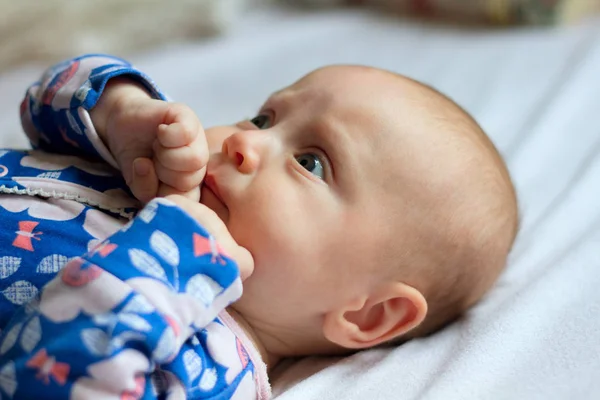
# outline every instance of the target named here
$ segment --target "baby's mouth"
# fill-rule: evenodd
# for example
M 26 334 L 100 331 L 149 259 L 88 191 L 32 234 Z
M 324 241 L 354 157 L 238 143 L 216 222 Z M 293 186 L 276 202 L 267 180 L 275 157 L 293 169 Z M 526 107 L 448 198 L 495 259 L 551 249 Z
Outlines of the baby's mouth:
M 227 206 L 225 203 L 221 194 L 217 183 L 213 176 L 207 174 L 201 187 L 201 198 L 200 202 L 210 208 L 226 223 L 227 223 L 229 215 L 229 211 Z
M 224 202 L 222 198 L 217 184 L 216 181 L 212 175 L 207 175 L 204 180 L 204 186 L 208 188 L 212 193 L 220 202 L 224 204 Z

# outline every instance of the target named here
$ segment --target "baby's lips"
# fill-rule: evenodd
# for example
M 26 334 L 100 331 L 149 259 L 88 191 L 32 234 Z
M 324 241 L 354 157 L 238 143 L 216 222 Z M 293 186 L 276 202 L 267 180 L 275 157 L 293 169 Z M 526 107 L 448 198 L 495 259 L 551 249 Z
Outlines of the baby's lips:
M 222 197 L 218 186 L 215 179 L 212 175 L 207 174 L 204 179 L 204 185 L 209 188 L 221 203 L 225 204 Z

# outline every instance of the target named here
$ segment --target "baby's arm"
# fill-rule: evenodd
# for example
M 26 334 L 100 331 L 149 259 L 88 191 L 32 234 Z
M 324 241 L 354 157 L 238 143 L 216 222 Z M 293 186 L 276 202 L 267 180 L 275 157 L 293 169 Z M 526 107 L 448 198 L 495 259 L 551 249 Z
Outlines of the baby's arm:
M 106 55 L 84 55 L 55 65 L 46 70 L 40 79 L 29 87 L 21 104 L 20 111 L 22 125 L 33 147 L 52 152 L 102 159 L 117 168 L 118 164 L 98 134 L 91 120 L 90 111 L 98 102 L 108 82 L 113 78 L 126 76 L 140 84 L 145 90 L 148 96 L 157 99 L 166 100 L 166 96 L 160 91 L 149 77 L 124 60 Z
M 182 345 L 190 336 L 214 320 L 217 314 L 241 295 L 242 289 L 238 268 L 232 259 L 224 255 L 213 238 L 196 220 L 203 219 L 203 224 L 214 232 L 231 255 L 242 264 L 252 263 L 251 256 L 228 237 L 218 217 L 202 211 L 192 218 L 171 200 L 158 199 L 148 204 L 133 221 L 88 254 L 74 259 L 42 290 L 40 297 L 20 309 L 7 326 L 1 339 L 0 370 L 4 379 L 14 383 L 2 386 L 10 398 L 80 399 L 87 398 L 153 398 L 149 375 L 157 365 L 169 362 L 180 350 Z M 177 197 L 170 197 L 187 210 L 189 203 Z
M 145 202 L 158 195 L 179 194 L 198 200 L 200 184 L 204 175 L 204 169 L 208 156 L 206 141 L 201 125 L 193 111 L 183 104 L 169 103 L 150 78 L 127 62 L 114 57 L 101 55 L 88 55 L 69 60 L 49 68 L 41 79 L 29 88 L 21 106 L 21 118 L 23 127 L 34 147 L 47 151 L 103 160 L 121 171 L 135 196 Z M 150 158 L 155 160 L 149 169 Z M 152 174 L 142 174 L 146 170 L 150 170 Z

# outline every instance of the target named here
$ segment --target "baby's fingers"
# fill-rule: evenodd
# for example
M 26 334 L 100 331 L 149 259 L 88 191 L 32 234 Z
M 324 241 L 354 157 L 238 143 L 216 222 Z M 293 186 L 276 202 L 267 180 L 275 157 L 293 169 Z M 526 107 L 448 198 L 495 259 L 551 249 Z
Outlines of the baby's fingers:
M 159 184 L 154 164 L 149 158 L 140 157 L 134 160 L 132 167 L 131 181 L 128 184 L 134 196 L 143 203 L 146 203 L 156 197 Z
M 198 130 L 195 130 L 181 123 L 174 123 L 170 125 L 163 124 L 159 125 L 157 133 L 157 138 L 161 145 L 168 148 L 174 148 L 188 145 L 189 143 L 193 142 L 198 134 Z
M 193 142 L 202 130 L 201 124 L 198 118 L 191 108 L 181 103 L 170 103 L 169 108 L 162 123 L 158 128 L 157 137 L 162 146 L 171 148 L 184 146 Z
M 206 168 L 201 169 L 189 172 L 183 172 L 175 171 L 162 165 L 160 162 L 156 162 L 154 165 L 158 178 L 160 182 L 168 185 L 181 192 L 188 192 L 200 186 L 205 174 Z
M 196 140 L 190 144 L 176 148 L 169 148 L 161 145 L 159 141 L 155 141 L 153 148 L 153 151 L 156 158 L 164 167 L 177 171 L 184 172 L 190 172 L 200 170 L 206 166 L 209 157 L 207 145 L 200 140 Z

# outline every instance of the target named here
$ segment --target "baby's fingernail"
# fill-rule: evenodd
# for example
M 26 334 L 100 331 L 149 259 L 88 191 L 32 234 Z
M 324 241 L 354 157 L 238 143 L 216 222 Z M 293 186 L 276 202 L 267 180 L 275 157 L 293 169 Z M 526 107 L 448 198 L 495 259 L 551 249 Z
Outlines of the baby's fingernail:
M 161 124 L 159 125 L 159 129 L 163 129 L 163 130 L 168 128 L 168 125 L 163 123 L 164 124 Z
M 133 165 L 135 174 L 139 176 L 145 176 L 149 174 L 150 170 L 148 164 L 141 159 L 135 159 Z

